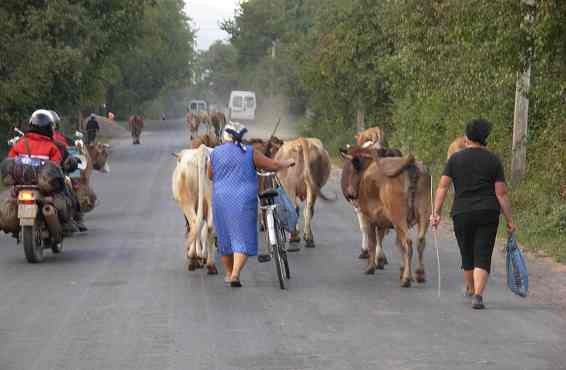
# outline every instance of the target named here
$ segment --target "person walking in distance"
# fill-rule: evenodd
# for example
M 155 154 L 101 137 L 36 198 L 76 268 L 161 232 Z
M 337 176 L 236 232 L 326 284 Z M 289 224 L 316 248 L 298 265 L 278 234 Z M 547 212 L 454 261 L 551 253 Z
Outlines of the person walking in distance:
M 453 220 L 455 234 L 461 254 L 462 267 L 466 284 L 466 297 L 472 297 L 472 308 L 481 309 L 485 308 L 483 301 L 483 293 L 487 283 L 491 267 L 491 260 L 498 228 L 501 211 L 506 219 L 508 233 L 513 233 L 516 229 L 513 218 L 502 164 L 498 157 L 486 148 L 487 140 L 491 130 L 491 125 L 488 121 L 481 119 L 475 119 L 466 124 L 466 148 L 454 154 L 448 159 L 437 189 L 431 223 L 435 229 L 440 224 L 442 208 L 449 187 L 454 184 L 454 201 L 451 212 Z
M 98 123 L 94 114 L 91 114 L 88 121 L 87 122 L 86 126 L 87 136 L 87 144 L 94 144 L 96 141 L 96 137 L 98 132 L 100 128 Z

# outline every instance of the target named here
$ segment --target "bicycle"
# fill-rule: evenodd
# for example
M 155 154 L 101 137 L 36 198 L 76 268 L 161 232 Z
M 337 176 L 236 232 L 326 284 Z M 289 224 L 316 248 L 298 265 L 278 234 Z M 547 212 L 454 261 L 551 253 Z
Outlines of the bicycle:
M 265 227 L 265 240 L 269 248 L 271 258 L 274 262 L 279 283 L 281 289 L 285 289 L 285 280 L 290 278 L 290 272 L 286 247 L 286 233 L 277 215 L 277 206 L 274 199 L 279 194 L 273 185 L 280 186 L 277 176 L 274 172 L 258 172 L 258 176 L 266 177 L 271 183 L 268 189 L 259 193 L 260 209 L 266 212 L 264 221 Z

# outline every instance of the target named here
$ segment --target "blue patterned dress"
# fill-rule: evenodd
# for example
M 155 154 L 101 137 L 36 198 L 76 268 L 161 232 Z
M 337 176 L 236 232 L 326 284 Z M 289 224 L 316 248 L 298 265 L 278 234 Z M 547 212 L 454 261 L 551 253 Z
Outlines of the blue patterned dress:
M 253 148 L 247 145 L 245 153 L 238 145 L 231 143 L 226 143 L 215 148 L 211 155 L 211 163 L 213 175 L 213 189 L 212 200 L 214 224 L 218 238 L 219 251 L 222 256 L 232 254 L 236 252 L 251 256 L 257 255 L 258 244 L 257 223 L 257 204 L 258 182 L 256 170 L 253 158 Z

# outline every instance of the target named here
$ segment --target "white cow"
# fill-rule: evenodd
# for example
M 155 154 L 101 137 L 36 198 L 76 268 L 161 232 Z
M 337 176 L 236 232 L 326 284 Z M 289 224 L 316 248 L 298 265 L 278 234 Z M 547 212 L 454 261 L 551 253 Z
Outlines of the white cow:
M 212 210 L 212 184 L 207 175 L 207 170 L 211 149 L 203 145 L 197 149 L 186 149 L 177 154 L 177 165 L 172 176 L 172 189 L 174 197 L 184 214 L 187 223 L 186 246 L 185 254 L 188 261 L 189 272 L 202 267 L 202 262 L 205 258 L 208 274 L 218 274 L 214 261 L 215 252 Z

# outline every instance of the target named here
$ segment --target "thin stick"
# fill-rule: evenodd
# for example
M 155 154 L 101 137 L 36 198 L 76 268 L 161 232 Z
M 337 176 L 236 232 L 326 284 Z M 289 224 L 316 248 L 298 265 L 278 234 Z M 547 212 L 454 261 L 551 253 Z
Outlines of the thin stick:
M 274 137 L 277 130 L 279 126 L 281 119 L 282 118 L 279 118 L 276 124 L 272 134 L 271 135 L 269 139 L 270 139 Z
M 438 231 L 436 226 L 433 226 L 433 238 L 436 252 L 437 262 L 437 275 L 438 273 L 437 280 L 438 281 L 437 288 L 437 293 L 438 297 L 440 297 L 441 285 L 441 271 L 439 254 L 438 239 Z M 431 177 L 431 205 L 434 219 L 436 217 L 434 205 L 433 184 L 432 174 Z

